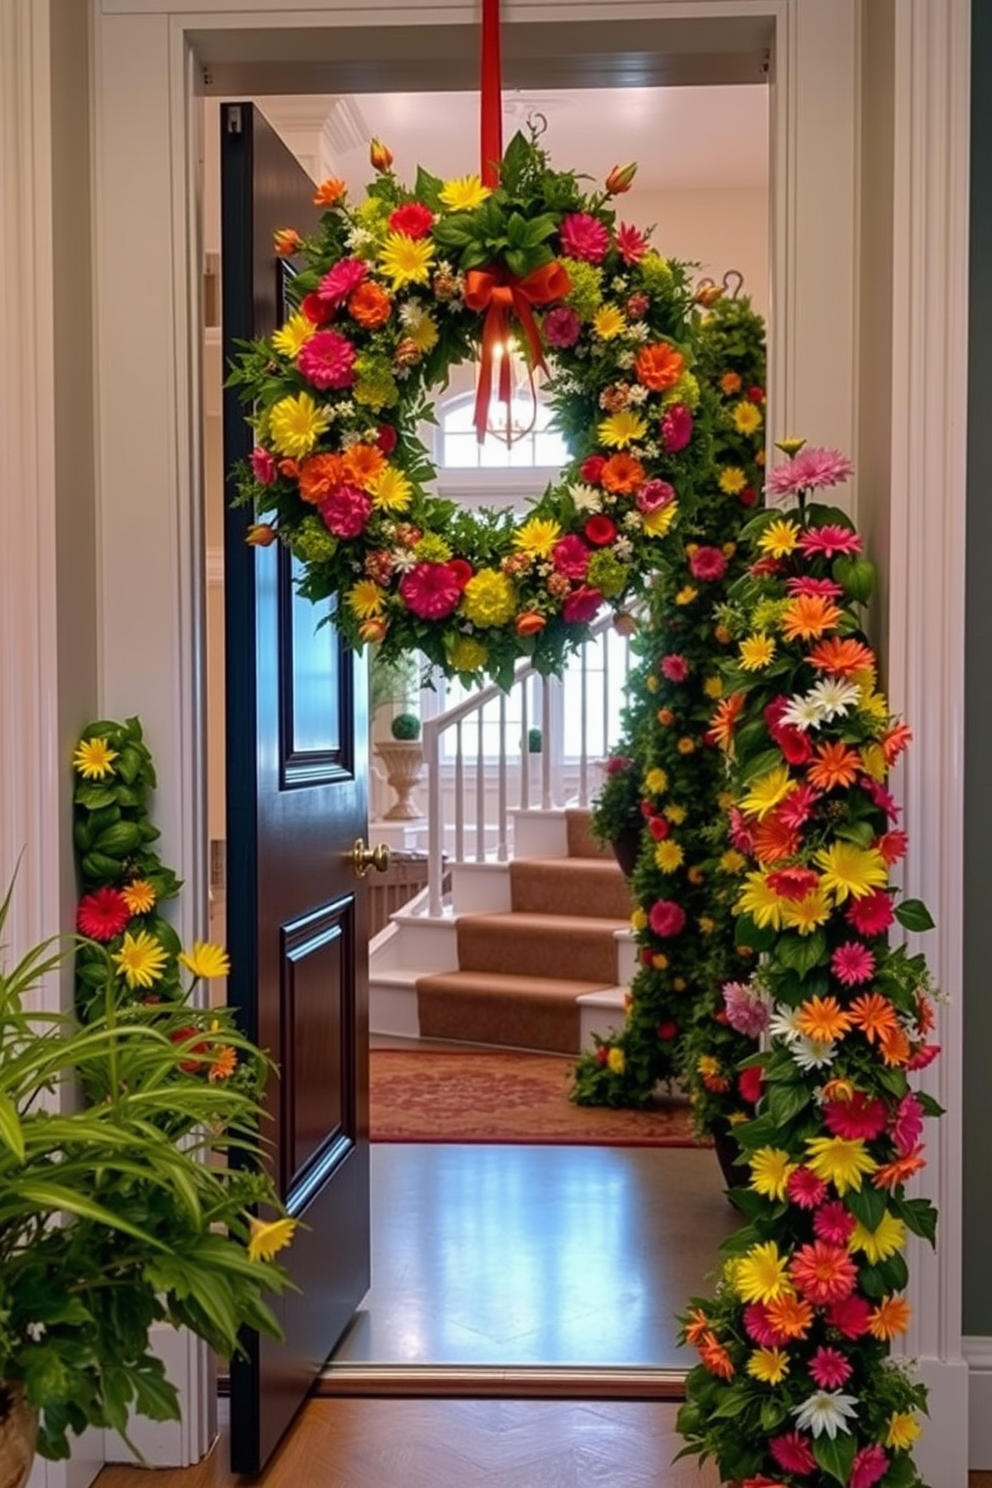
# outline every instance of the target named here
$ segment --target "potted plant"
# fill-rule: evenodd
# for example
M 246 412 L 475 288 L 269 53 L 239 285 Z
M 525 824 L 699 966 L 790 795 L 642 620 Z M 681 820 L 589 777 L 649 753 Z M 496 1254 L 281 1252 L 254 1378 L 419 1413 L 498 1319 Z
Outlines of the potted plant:
M 390 739 L 377 742 L 376 751 L 386 769 L 388 783 L 396 795 L 396 800 L 385 814 L 386 820 L 407 820 L 422 818 L 424 813 L 413 792 L 423 773 L 424 759 L 420 740 L 421 721 L 418 715 L 408 709 L 394 715 L 390 723 Z
M 637 762 L 629 756 L 617 753 L 606 760 L 604 781 L 593 803 L 590 825 L 591 834 L 605 845 L 611 846 L 622 872 L 629 878 L 633 874 L 639 854 L 645 825 L 641 807 L 641 779 Z

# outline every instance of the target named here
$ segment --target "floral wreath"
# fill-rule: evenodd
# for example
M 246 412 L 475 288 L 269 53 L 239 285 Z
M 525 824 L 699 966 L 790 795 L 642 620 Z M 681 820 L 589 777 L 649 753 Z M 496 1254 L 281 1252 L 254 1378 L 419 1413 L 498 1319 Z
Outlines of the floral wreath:
M 600 192 L 585 194 L 575 173 L 553 171 L 535 139 L 518 134 L 507 147 L 492 190 L 474 176 L 444 182 L 420 168 L 412 190 L 394 176 L 390 151 L 374 140 L 370 157 L 377 174 L 365 198 L 352 206 L 344 181 L 328 179 L 315 192 L 322 213 L 317 234 L 304 239 L 293 227 L 276 233 L 275 252 L 295 269 L 285 284 L 291 312 L 276 333 L 240 348 L 230 379 L 249 408 L 257 445 L 235 471 L 239 502 L 252 504 L 260 520 L 248 530 L 250 543 L 285 542 L 301 569 L 300 592 L 314 601 L 337 596 L 335 623 L 351 646 L 376 643 L 385 658 L 418 649 L 447 674 L 510 681 L 516 658 L 527 655 L 542 672 L 556 672 L 604 604 L 619 612 L 644 589 L 679 511 L 690 509 L 706 442 L 692 362 L 693 296 L 685 266 L 659 256 L 646 233 L 617 219 L 611 201 L 630 187 L 634 166 L 614 169 Z M 491 392 L 508 404 L 507 337 L 515 342 L 531 370 L 549 373 L 548 400 L 573 457 L 558 480 L 536 499 L 522 522 L 506 512 L 469 513 L 429 492 L 435 470 L 417 430 L 454 363 L 481 358 L 475 425 L 482 432 Z

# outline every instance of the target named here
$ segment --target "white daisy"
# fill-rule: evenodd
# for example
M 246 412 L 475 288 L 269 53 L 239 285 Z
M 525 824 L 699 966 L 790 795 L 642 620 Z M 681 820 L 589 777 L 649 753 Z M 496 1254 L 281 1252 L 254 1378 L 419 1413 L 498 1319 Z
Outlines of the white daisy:
M 618 536 L 612 546 L 613 550 L 617 557 L 623 560 L 627 560 L 632 556 L 633 550 L 633 545 L 630 539 L 623 536 Z
M 808 699 L 817 701 L 823 710 L 823 715 L 827 721 L 832 721 L 835 717 L 844 715 L 853 706 L 857 704 L 860 694 L 859 685 L 838 677 L 827 677 L 817 682 L 809 692 Z
M 633 367 L 635 360 L 635 355 L 633 351 L 629 350 L 623 350 L 618 353 L 616 357 L 616 364 L 619 368 L 626 369 Z
M 628 397 L 628 403 L 640 406 L 649 396 L 649 389 L 640 384 L 637 384 L 630 389 Z
M 661 452 L 660 447 L 656 441 L 646 441 L 643 446 L 640 452 L 645 458 L 652 459 L 657 459 Z
M 623 516 L 622 523 L 623 527 L 629 531 L 634 532 L 639 531 L 642 527 L 643 523 L 641 514 L 635 510 L 631 510 Z
M 425 308 L 422 302 L 417 299 L 411 299 L 402 305 L 398 313 L 399 320 L 407 330 L 414 331 L 419 329 L 427 315 Z
M 768 1033 L 770 1037 L 780 1039 L 790 1045 L 803 1035 L 797 1023 L 800 1013 L 800 1009 L 791 1007 L 786 1004 L 778 1003 L 768 1025 Z
M 628 328 L 627 335 L 629 339 L 635 342 L 640 343 L 646 342 L 649 338 L 651 334 L 650 329 L 644 321 L 636 321 Z
M 815 1438 L 825 1433 L 833 1440 L 839 1431 L 849 1432 L 848 1419 L 857 1416 L 857 1397 L 846 1395 L 836 1391 L 818 1390 L 801 1405 L 792 1408 L 798 1430 L 809 1430 Z
M 826 719 L 827 715 L 820 700 L 810 694 L 805 696 L 795 696 L 790 699 L 788 705 L 781 714 L 781 722 L 793 726 L 802 731 L 812 728 L 817 728 Z
M 594 513 L 601 511 L 602 507 L 602 497 L 600 491 L 590 485 L 582 483 L 575 483 L 569 487 L 569 493 L 578 511 L 583 511 Z
M 830 1066 L 836 1057 L 836 1042 L 821 1042 L 801 1034 L 792 1042 L 790 1051 L 794 1060 L 800 1068 L 806 1071 Z

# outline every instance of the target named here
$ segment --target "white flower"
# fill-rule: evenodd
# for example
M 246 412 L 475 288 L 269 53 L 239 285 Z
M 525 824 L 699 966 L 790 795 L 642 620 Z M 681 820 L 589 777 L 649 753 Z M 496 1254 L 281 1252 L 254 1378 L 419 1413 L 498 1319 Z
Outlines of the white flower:
M 411 299 L 402 305 L 398 313 L 399 319 L 403 326 L 412 332 L 420 328 L 423 322 L 427 317 L 427 313 L 421 301 L 417 299 Z
M 638 321 L 630 325 L 627 332 L 628 338 L 636 342 L 645 342 L 649 339 L 651 332 L 647 324 L 643 321 Z
M 26 1326 L 25 1331 L 32 1341 L 36 1343 L 41 1342 L 46 1335 L 47 1331 L 45 1324 L 40 1322 L 29 1322 Z
M 861 690 L 858 685 L 838 677 L 830 677 L 818 681 L 809 692 L 808 699 L 817 701 L 822 708 L 824 718 L 828 721 L 843 715 L 858 702 Z
M 781 722 L 793 726 L 802 731 L 818 727 L 827 718 L 822 702 L 811 694 L 804 696 L 793 696 L 781 715 Z
M 351 228 L 346 236 L 347 247 L 359 254 L 361 249 L 375 246 L 375 235 L 366 228 L 356 226 Z
M 775 1006 L 774 1013 L 768 1024 L 768 1035 L 773 1038 L 778 1038 L 791 1045 L 803 1035 L 797 1023 L 800 1013 L 799 1008 L 793 1008 L 785 1004 L 780 1003 Z
M 621 275 L 615 275 L 611 282 L 611 287 L 615 292 L 620 293 L 625 292 L 627 285 L 626 278 Z
M 618 558 L 625 560 L 629 559 L 632 555 L 633 551 L 633 545 L 630 539 L 623 536 L 619 536 L 612 545 L 613 550 Z
M 622 369 L 628 369 L 634 366 L 635 356 L 634 351 L 628 350 L 623 350 L 618 353 L 616 357 L 616 365 Z
M 569 493 L 578 511 L 596 513 L 602 510 L 602 497 L 600 492 L 589 484 L 577 483 L 569 486 Z
M 409 571 L 419 562 L 412 549 L 407 548 L 394 548 L 390 554 L 394 568 L 397 572 L 404 573 Z
M 832 1042 L 823 1042 L 811 1039 L 807 1036 L 800 1034 L 792 1043 L 790 1051 L 794 1060 L 800 1068 L 807 1071 L 831 1065 L 836 1057 L 836 1044 Z
M 837 1392 L 819 1390 L 801 1405 L 791 1409 L 796 1418 L 796 1425 L 799 1430 L 809 1430 L 815 1438 L 825 1433 L 833 1440 L 839 1431 L 849 1432 L 848 1418 L 856 1416 L 857 1398 Z
M 635 510 L 631 510 L 622 517 L 622 526 L 629 531 L 634 532 L 639 531 L 643 524 L 641 514 Z
M 641 452 L 645 458 L 652 459 L 656 459 L 661 453 L 660 447 L 656 441 L 645 441 Z
M 628 397 L 628 402 L 638 406 L 644 402 L 649 396 L 649 390 L 644 386 L 640 384 L 636 384 L 630 390 Z

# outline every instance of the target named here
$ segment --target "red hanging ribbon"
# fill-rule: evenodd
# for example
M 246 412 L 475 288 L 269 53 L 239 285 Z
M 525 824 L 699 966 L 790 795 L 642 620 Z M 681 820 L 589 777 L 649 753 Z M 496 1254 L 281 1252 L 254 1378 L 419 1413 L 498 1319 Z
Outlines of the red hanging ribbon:
M 492 392 L 493 364 L 497 344 L 507 345 L 511 313 L 523 328 L 532 366 L 546 370 L 539 332 L 531 306 L 550 303 L 565 296 L 571 287 L 567 272 L 559 262 L 554 261 L 519 279 L 501 267 L 471 270 L 466 274 L 465 304 L 479 313 L 485 311 L 481 348 L 481 359 L 474 415 L 474 423 L 480 444 L 484 440 Z M 509 357 L 505 355 L 500 359 L 498 400 L 509 407 L 512 395 Z
M 499 164 L 502 158 L 502 122 L 500 28 L 499 0 L 482 0 L 480 148 L 480 173 L 483 184 L 492 190 L 499 184 Z

